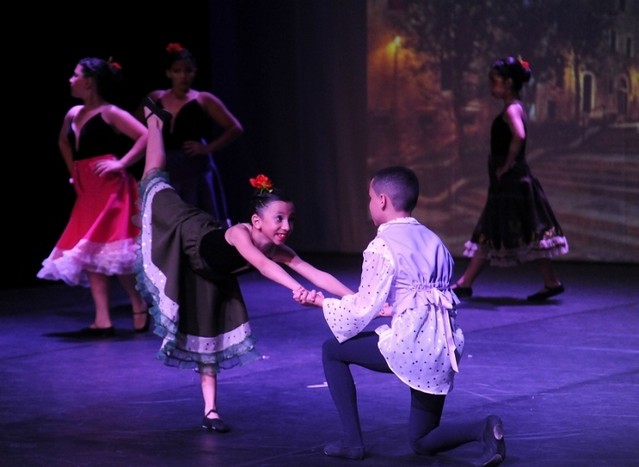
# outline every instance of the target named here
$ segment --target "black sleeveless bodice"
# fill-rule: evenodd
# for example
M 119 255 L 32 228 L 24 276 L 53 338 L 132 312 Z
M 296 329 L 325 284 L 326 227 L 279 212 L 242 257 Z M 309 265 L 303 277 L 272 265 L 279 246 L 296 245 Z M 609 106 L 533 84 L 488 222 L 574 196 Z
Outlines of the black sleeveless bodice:
M 79 160 L 86 159 L 100 155 L 111 154 L 121 155 L 123 146 L 123 135 L 119 134 L 109 125 L 103 119 L 101 113 L 98 113 L 86 121 L 80 131 L 79 138 L 79 143 L 76 148 L 76 136 L 70 124 L 67 134 L 73 151 L 73 160 Z

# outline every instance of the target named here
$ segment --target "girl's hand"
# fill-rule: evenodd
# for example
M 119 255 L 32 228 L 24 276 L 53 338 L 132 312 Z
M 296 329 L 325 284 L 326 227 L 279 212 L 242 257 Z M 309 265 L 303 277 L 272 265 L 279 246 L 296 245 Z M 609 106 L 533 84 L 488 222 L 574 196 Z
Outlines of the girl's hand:
M 378 316 L 382 317 L 386 317 L 394 315 L 393 314 L 393 307 L 389 303 L 385 303 L 380 312 Z
M 195 141 L 184 141 L 182 148 L 185 154 L 190 156 L 206 154 L 205 146 L 201 142 Z
M 114 160 L 104 159 L 97 162 L 94 167 L 94 171 L 98 176 L 104 175 L 109 173 L 118 172 L 124 170 L 124 166 L 120 160 Z
M 310 305 L 321 306 L 323 301 L 324 297 L 322 293 L 315 290 L 310 291 L 303 288 L 301 288 L 293 292 L 293 298 L 299 303 L 305 305 Z
M 299 303 L 303 304 L 306 296 L 308 292 L 305 288 L 300 286 L 300 287 L 292 292 L 292 298 Z

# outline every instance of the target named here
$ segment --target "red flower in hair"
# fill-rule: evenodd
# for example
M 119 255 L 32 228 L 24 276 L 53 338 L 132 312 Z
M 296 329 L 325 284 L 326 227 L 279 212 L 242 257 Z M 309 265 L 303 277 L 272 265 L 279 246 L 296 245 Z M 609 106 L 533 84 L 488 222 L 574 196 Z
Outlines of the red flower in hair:
M 184 48 L 180 43 L 169 43 L 167 47 L 166 46 L 166 50 L 169 54 L 174 53 L 178 53 L 185 49 Z
M 112 56 L 110 56 L 107 62 L 111 67 L 113 70 L 118 71 L 118 72 L 122 70 L 122 67 L 118 62 L 114 61 Z
M 520 54 L 517 58 L 520 63 L 525 70 L 530 70 L 530 66 L 529 62 L 526 61 L 524 61 Z
M 249 180 L 252 186 L 257 189 L 261 192 L 267 191 L 268 192 L 272 192 L 273 188 L 272 182 L 267 176 L 263 174 L 259 174 L 254 178 L 250 178 Z

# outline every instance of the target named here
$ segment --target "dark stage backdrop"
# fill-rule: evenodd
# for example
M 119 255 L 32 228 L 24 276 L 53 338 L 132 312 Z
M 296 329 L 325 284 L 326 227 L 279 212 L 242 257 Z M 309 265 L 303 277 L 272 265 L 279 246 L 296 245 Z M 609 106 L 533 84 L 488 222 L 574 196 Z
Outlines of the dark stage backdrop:
M 433 167 L 427 152 L 440 146 L 437 140 L 420 139 L 414 142 L 397 133 L 393 121 L 370 112 L 375 96 L 371 90 L 400 98 L 400 68 L 389 68 L 397 79 L 380 88 L 370 87 L 371 63 L 376 46 L 390 34 L 388 23 L 376 28 L 389 9 L 405 8 L 405 1 L 325 0 L 256 0 L 180 1 L 165 9 L 159 2 L 137 2 L 134 12 L 129 1 L 116 0 L 88 9 L 85 1 L 42 5 L 20 3 L 13 17 L 18 34 L 5 39 L 7 63 L 12 63 L 12 106 L 17 112 L 8 113 L 8 140 L 19 143 L 6 157 L 9 170 L 5 173 L 3 239 L 7 248 L 0 286 L 7 288 L 50 284 L 35 278 L 41 262 L 50 252 L 66 223 L 74 198 L 57 146 L 57 136 L 65 111 L 77 102 L 69 96 L 68 80 L 78 59 L 90 55 L 114 58 L 125 67 L 126 93 L 119 104 L 132 111 L 147 91 L 168 85 L 162 67 L 166 43 L 181 42 L 198 56 L 199 74 L 195 88 L 210 90 L 221 98 L 243 123 L 247 133 L 239 140 L 216 156 L 223 172 L 234 221 L 246 220 L 250 178 L 261 171 L 286 188 L 296 201 L 298 223 L 290 244 L 299 251 L 360 253 L 374 234 L 367 210 L 367 181 L 383 152 L 383 163 L 407 163 L 405 148 L 412 159 L 424 158 L 420 170 L 426 197 L 418 215 L 427 225 L 440 232 L 455 255 L 460 255 L 462 241 L 476 217 L 484 188 L 482 161 L 462 173 L 457 165 Z M 638 261 L 637 243 L 624 243 L 636 229 L 636 176 L 622 171 L 623 183 L 616 183 L 625 210 L 621 220 L 609 228 L 624 231 L 621 242 L 610 241 L 606 231 L 591 238 L 610 245 L 594 259 L 587 244 L 572 251 L 572 260 Z M 581 205 L 560 199 L 565 196 L 583 200 L 583 192 L 560 190 L 564 177 L 552 177 L 541 169 L 539 174 L 572 237 L 597 226 L 573 228 L 567 214 L 580 213 Z M 479 99 L 467 108 L 483 118 L 496 110 L 488 100 Z M 430 135 L 441 122 L 419 112 L 420 131 Z M 610 155 L 596 151 L 580 161 L 593 160 L 593 174 Z M 446 203 L 459 204 L 464 196 L 474 200 L 460 212 L 456 206 L 448 210 Z M 390 66 L 406 66 L 406 49 L 402 49 Z M 623 257 L 605 253 L 617 250 L 635 249 Z M 483 154 L 481 132 L 477 132 L 477 152 Z M 446 196 L 444 203 L 434 207 L 438 195 Z M 477 95 L 485 88 L 480 80 Z M 506 51 L 502 46 L 489 54 Z M 621 154 L 629 163 L 629 151 Z M 468 2 L 445 2 L 463 6 Z M 611 210 L 606 202 L 600 210 Z

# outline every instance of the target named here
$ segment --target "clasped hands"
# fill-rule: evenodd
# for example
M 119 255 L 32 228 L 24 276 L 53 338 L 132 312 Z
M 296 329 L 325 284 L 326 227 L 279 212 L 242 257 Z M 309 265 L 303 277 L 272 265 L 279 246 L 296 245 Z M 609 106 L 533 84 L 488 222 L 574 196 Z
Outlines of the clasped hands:
M 299 303 L 305 305 L 313 305 L 321 307 L 325 297 L 321 291 L 312 290 L 308 290 L 303 287 L 301 287 L 293 291 L 293 299 Z

